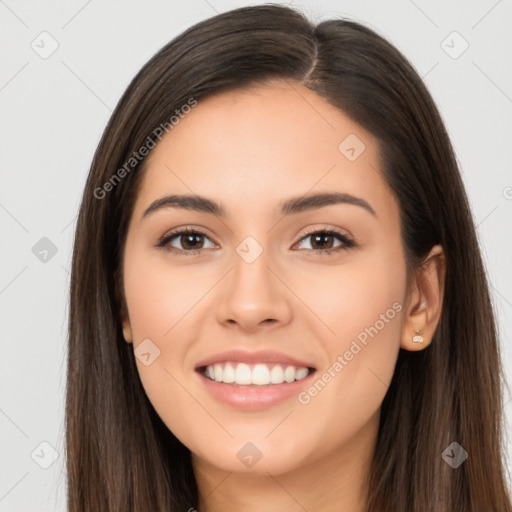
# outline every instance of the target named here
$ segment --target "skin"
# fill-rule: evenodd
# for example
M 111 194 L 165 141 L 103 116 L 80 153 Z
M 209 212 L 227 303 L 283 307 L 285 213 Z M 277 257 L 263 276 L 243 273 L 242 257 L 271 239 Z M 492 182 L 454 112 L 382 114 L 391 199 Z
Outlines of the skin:
M 161 353 L 148 367 L 136 359 L 141 380 L 151 402 L 169 429 L 190 449 L 200 495 L 199 511 L 287 511 L 298 510 L 361 512 L 365 501 L 367 479 L 377 434 L 381 404 L 392 378 L 399 350 L 421 350 L 430 343 L 441 314 L 445 260 L 440 246 L 434 247 L 423 270 L 415 274 L 411 288 L 406 290 L 406 267 L 400 234 L 399 207 L 379 170 L 377 139 L 339 110 L 302 85 L 279 80 L 251 89 L 218 94 L 203 100 L 166 135 L 148 157 L 129 226 L 124 255 L 123 276 L 127 313 L 123 319 L 125 340 L 136 347 L 148 337 Z M 274 349 L 315 364 L 319 375 L 328 370 L 366 327 L 373 326 L 396 302 L 401 309 L 308 404 L 302 404 L 294 397 L 261 411 L 242 411 L 216 401 L 200 382 L 194 368 L 199 360 L 232 347 Z M 356 205 L 336 204 L 283 217 L 278 212 L 279 203 L 291 197 L 331 191 L 350 193 L 369 202 L 377 216 Z M 225 220 L 208 213 L 172 208 L 159 209 L 142 219 L 143 213 L 154 200 L 170 194 L 200 194 L 218 202 L 228 211 Z M 178 236 L 170 244 L 182 253 L 177 255 L 155 246 L 159 239 L 174 229 L 188 226 L 201 229 L 208 236 L 195 242 L 202 252 L 187 256 L 187 238 Z M 333 228 L 356 242 L 356 247 L 322 255 L 309 233 Z M 351 133 L 365 143 L 365 150 L 352 162 L 337 147 Z M 250 234 L 264 252 L 249 265 L 235 249 Z M 249 441 L 263 454 L 251 469 L 242 464 L 236 453 Z M 416 328 L 424 331 L 424 343 L 413 343 Z M 325 240 L 330 248 L 342 243 L 335 237 Z

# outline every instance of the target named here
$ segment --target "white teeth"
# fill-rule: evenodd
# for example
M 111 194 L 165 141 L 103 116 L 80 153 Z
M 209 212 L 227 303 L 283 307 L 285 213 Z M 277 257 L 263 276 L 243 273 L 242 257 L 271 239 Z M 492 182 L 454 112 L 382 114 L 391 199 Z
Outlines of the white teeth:
M 289 365 L 285 367 L 279 364 L 273 364 L 269 365 L 261 363 L 257 364 L 252 367 L 244 363 L 236 363 L 228 362 L 223 364 L 208 365 L 204 373 L 209 379 L 229 384 L 248 385 L 257 385 L 262 386 L 272 384 L 281 384 L 284 382 L 290 383 L 296 380 L 301 380 L 308 376 L 309 372 L 308 368 L 304 367 L 296 367 Z
M 251 384 L 251 371 L 250 367 L 246 364 L 241 363 L 236 366 L 235 372 L 235 383 L 240 384 L 247 384 L 245 385 Z
M 296 380 L 301 380 L 307 376 L 309 372 L 307 368 L 299 368 L 296 372 L 296 377 L 295 375 Z
M 277 365 L 272 368 L 272 369 L 270 373 L 270 382 L 273 384 L 280 384 L 284 382 L 284 372 L 281 366 Z
M 220 364 L 215 364 L 214 367 L 214 378 L 216 382 L 221 382 L 223 379 L 223 372 L 222 368 Z
M 270 371 L 266 365 L 262 364 L 257 364 L 252 371 L 252 384 L 261 385 L 266 385 L 270 383 Z
M 295 375 L 296 371 L 294 367 L 293 366 L 289 366 L 285 369 L 284 376 L 285 380 L 289 383 L 294 381 L 295 379 Z
M 235 370 L 233 366 L 231 364 L 227 363 L 223 371 L 223 376 L 222 381 L 226 383 L 231 383 L 235 382 Z

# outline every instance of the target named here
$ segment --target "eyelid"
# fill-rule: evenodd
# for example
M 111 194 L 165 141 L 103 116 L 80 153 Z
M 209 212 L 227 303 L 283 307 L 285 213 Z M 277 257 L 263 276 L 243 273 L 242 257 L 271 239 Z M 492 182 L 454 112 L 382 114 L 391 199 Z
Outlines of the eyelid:
M 186 225 L 177 227 L 165 232 L 165 234 L 160 237 L 160 240 L 170 237 L 177 234 L 181 234 L 183 232 L 197 233 L 205 236 L 209 238 L 213 241 L 214 237 L 211 235 L 207 229 L 200 226 L 193 225 L 193 224 Z
M 300 236 L 299 241 L 306 236 L 315 233 L 322 232 L 327 232 L 327 233 L 340 235 L 352 240 L 353 238 L 347 231 L 341 228 L 327 227 L 319 227 L 317 226 L 313 228 L 306 228 L 306 231 L 302 232 Z

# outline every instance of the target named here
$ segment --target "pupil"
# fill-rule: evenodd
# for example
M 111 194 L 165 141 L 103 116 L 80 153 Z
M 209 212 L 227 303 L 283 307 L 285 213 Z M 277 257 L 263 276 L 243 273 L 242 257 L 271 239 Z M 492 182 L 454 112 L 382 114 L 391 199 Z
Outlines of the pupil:
M 315 241 L 313 245 L 317 244 L 317 240 L 320 239 L 324 239 L 324 243 L 326 238 L 331 238 L 331 235 L 316 235 L 313 237 Z M 325 245 L 330 245 L 320 242 L 320 248 L 325 248 Z
M 190 248 L 196 248 L 198 244 L 194 244 L 194 242 L 190 243 L 190 240 L 196 238 L 200 237 L 203 235 L 193 234 L 189 234 L 185 236 L 186 243 L 184 244 L 183 244 L 185 248 L 188 245 L 192 247 Z

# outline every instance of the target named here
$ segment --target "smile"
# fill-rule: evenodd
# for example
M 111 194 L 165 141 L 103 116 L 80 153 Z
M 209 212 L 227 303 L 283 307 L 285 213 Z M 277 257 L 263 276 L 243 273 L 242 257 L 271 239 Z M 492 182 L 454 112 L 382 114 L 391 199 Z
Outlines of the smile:
M 208 365 L 200 369 L 206 378 L 216 382 L 244 386 L 262 386 L 277 385 L 301 380 L 307 377 L 315 369 L 304 367 L 297 367 L 292 365 L 272 364 L 263 363 L 251 364 L 227 361 L 225 362 Z

